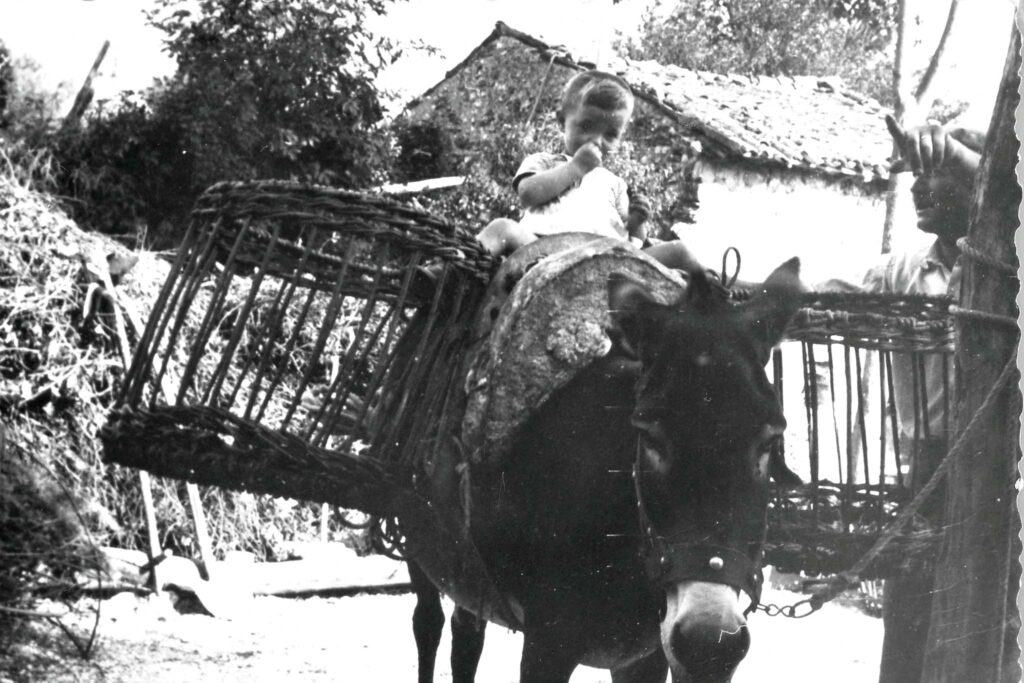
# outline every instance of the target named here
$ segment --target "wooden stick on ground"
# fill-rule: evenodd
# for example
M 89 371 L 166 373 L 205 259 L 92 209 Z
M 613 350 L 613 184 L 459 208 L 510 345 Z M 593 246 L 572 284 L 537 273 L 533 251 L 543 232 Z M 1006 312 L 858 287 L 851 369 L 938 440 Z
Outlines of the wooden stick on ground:
M 149 472 L 139 469 L 139 479 L 142 495 L 148 542 L 151 582 L 154 593 L 159 596 L 162 592 L 162 583 L 159 576 L 159 558 L 164 554 L 160 544 L 152 490 L 152 484 Z M 131 353 L 116 291 L 106 266 L 106 258 L 97 258 L 95 253 L 86 263 L 86 268 L 91 274 L 99 279 L 112 300 L 116 334 L 117 332 L 119 348 L 123 370 L 127 372 L 131 362 Z M 106 45 L 97 61 L 97 67 L 105 51 Z
M 186 482 L 186 488 L 200 555 L 200 562 L 204 579 L 210 580 L 215 559 L 213 553 L 207 524 L 198 487 L 194 482 Z M 114 303 L 115 321 L 118 334 L 122 341 L 122 353 L 126 359 L 125 364 L 126 372 L 130 361 L 130 355 L 128 355 L 127 342 L 122 315 L 122 310 L 137 334 L 141 334 L 143 327 L 130 307 L 126 306 L 107 272 L 100 276 Z M 166 376 L 161 383 L 161 390 L 166 401 L 170 402 L 174 394 L 168 385 Z M 154 551 L 151 545 L 151 551 L 160 554 L 159 546 Z M 148 473 L 141 469 L 139 474 L 145 474 L 148 480 Z
M 158 559 L 163 553 L 159 539 L 152 490 L 152 484 L 149 472 L 140 469 L 138 472 L 143 501 L 149 551 L 149 559 L 151 566 L 149 571 L 153 592 L 159 597 L 162 593 L 162 585 L 159 575 Z

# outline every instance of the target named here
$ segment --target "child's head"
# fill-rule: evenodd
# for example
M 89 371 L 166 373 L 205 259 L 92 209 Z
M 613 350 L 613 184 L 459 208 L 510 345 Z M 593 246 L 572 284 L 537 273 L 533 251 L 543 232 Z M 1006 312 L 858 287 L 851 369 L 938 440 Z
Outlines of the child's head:
M 585 143 L 594 142 L 602 148 L 602 152 L 613 151 L 617 146 L 632 114 L 634 99 L 628 84 L 622 79 L 612 74 L 595 70 L 590 70 L 579 74 L 570 80 L 563 91 L 562 102 L 557 117 L 564 130 L 566 153 L 573 154 Z

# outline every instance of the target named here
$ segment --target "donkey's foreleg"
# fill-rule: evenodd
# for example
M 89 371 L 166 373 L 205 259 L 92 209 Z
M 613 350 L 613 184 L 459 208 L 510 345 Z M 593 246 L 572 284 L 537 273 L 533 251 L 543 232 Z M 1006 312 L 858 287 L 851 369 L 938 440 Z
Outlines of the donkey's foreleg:
M 478 618 L 469 611 L 456 607 L 450 620 L 452 641 L 451 650 L 452 683 L 474 683 L 476 673 L 484 644 L 486 621 Z

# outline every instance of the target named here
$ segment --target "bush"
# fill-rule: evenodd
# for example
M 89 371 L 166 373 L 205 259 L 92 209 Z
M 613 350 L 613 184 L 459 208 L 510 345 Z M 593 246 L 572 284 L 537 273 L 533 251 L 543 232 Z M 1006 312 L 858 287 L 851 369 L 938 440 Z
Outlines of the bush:
M 57 120 L 58 93 L 46 91 L 38 82 L 39 66 L 32 60 L 23 58 L 13 59 L 0 44 L 0 175 L 23 187 L 29 187 L 43 191 L 53 191 L 57 188 L 56 175 L 57 170 L 50 147 L 51 135 Z
M 109 234 L 136 236 L 141 226 L 166 226 L 156 237 L 158 247 L 173 246 L 180 238 L 180 230 L 200 189 L 193 185 L 192 156 L 185 152 L 183 122 L 175 120 L 134 93 L 125 93 L 116 103 L 103 103 L 90 114 L 82 127 L 61 130 L 53 140 L 54 154 L 60 163 L 59 181 L 61 194 L 74 200 L 70 205 L 74 219 L 84 227 Z M 154 90 L 148 97 L 159 100 L 159 93 Z
M 359 188 L 383 181 L 390 158 L 390 138 L 380 125 L 383 113 L 373 78 L 392 53 L 389 43 L 376 43 L 365 27 L 366 14 L 383 12 L 384 3 L 336 0 L 294 3 L 283 0 L 203 0 L 198 3 L 160 0 L 149 21 L 165 33 L 167 49 L 178 62 L 176 74 L 143 93 L 128 93 L 93 110 L 81 126 L 60 131 L 54 142 L 60 192 L 71 200 L 72 215 L 84 227 L 114 234 L 130 234 L 148 228 L 154 248 L 174 247 L 180 241 L 192 203 L 208 186 L 220 181 L 282 178 Z

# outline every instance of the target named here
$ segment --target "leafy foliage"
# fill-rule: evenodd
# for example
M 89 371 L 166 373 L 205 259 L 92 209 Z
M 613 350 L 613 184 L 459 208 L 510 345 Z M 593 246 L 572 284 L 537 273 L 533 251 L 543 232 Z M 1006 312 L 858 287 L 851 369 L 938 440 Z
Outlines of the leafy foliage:
M 448 130 L 432 121 L 410 123 L 402 120 L 393 127 L 398 150 L 392 171 L 395 179 L 404 182 L 447 176 L 457 172 L 457 166 L 451 154 L 453 143 Z
M 170 222 L 184 217 L 201 188 L 193 182 L 191 158 L 183 144 L 183 124 L 169 116 L 167 111 L 132 93 L 125 93 L 117 102 L 104 104 L 89 114 L 84 128 L 61 129 L 54 138 L 55 153 L 61 163 L 60 182 L 62 193 L 80 201 L 72 204 L 75 218 L 82 224 L 109 234 L 133 234 L 139 226 L 164 224 L 165 230 Z M 159 94 L 155 90 L 147 95 L 151 101 L 159 102 Z M 163 244 L 173 243 L 173 237 L 168 233 Z
M 890 105 L 893 97 L 891 79 L 894 44 L 894 0 L 681 0 L 668 7 L 660 0 L 644 15 L 640 38 L 625 45 L 630 56 L 702 70 L 772 76 L 840 76 L 855 90 Z
M 22 187 L 31 187 L 50 192 L 56 187 L 54 162 L 49 146 L 50 132 L 57 117 L 58 93 L 46 90 L 39 82 L 39 65 L 30 59 L 23 57 L 12 58 L 0 44 L 0 135 L 0 176 Z
M 379 181 L 389 161 L 389 138 L 380 125 L 383 113 L 374 77 L 395 51 L 387 41 L 377 41 L 366 28 L 366 17 L 384 12 L 385 0 L 320 0 L 298 3 L 281 0 L 158 0 L 148 20 L 165 34 L 166 50 L 177 60 L 177 73 L 142 94 L 130 94 L 91 113 L 84 128 L 63 133 L 55 146 L 62 165 L 62 191 L 75 199 L 75 218 L 87 226 L 111 232 L 129 232 L 144 224 L 157 229 L 153 246 L 174 246 L 190 207 L 203 190 L 217 181 L 281 177 L 358 188 Z
M 371 132 L 383 114 L 372 79 L 387 60 L 390 46 L 386 41 L 375 43 L 364 25 L 368 13 L 384 13 L 382 0 L 321 0 L 299 3 L 282 0 L 201 0 L 196 16 L 184 7 L 193 5 L 182 0 L 160 0 L 149 21 L 166 34 L 166 49 L 177 59 L 178 71 L 166 86 L 162 105 L 183 122 L 184 143 L 194 154 L 195 181 L 204 186 L 225 178 L 298 177 L 357 186 L 372 180 L 380 154 Z
M 0 41 L 0 130 L 7 128 L 10 124 L 9 116 L 7 111 L 8 103 L 14 83 L 14 71 L 12 63 L 12 58 L 9 51 L 4 44 Z

